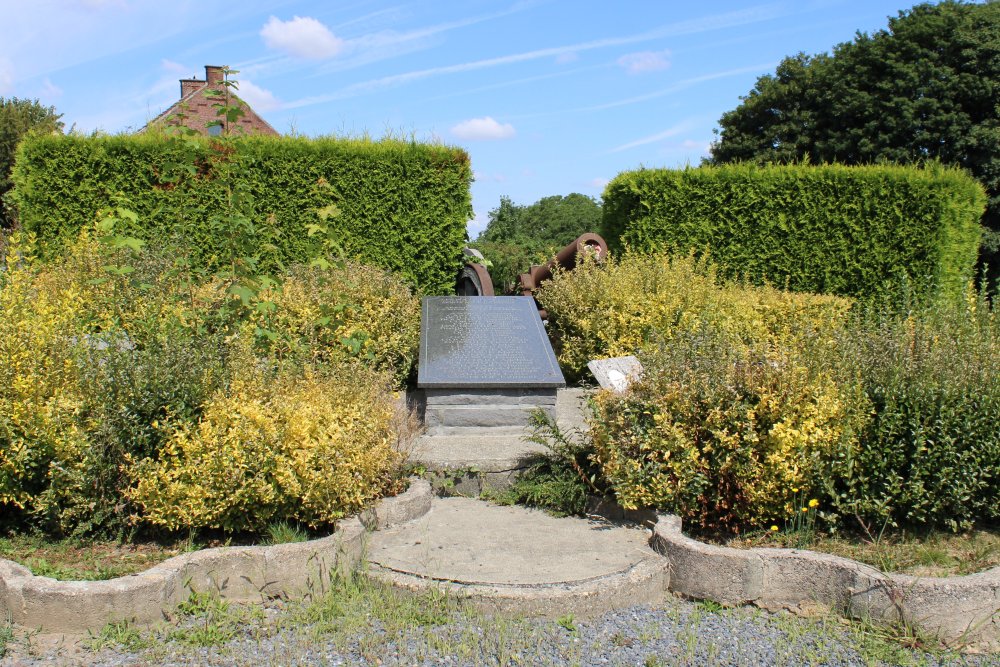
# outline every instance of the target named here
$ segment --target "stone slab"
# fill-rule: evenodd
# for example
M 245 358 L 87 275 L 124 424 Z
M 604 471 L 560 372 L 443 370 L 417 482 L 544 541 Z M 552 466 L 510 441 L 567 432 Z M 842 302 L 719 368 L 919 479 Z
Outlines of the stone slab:
M 601 387 L 620 393 L 624 392 L 629 385 L 640 378 L 643 370 L 642 365 L 636 357 L 631 355 L 620 357 L 595 360 L 588 361 L 588 367 Z
M 555 405 L 557 398 L 557 391 L 553 389 L 497 389 L 475 390 L 426 389 L 424 393 L 426 406 L 449 405 L 519 405 L 523 406 L 530 405 L 534 406 Z
M 478 432 L 463 435 L 457 434 L 430 436 L 424 436 L 419 439 L 410 455 L 411 460 L 425 466 L 429 470 L 454 470 L 469 469 L 484 473 L 505 472 L 524 468 L 531 457 L 546 452 L 543 446 L 526 440 L 517 433 L 495 436 L 485 436 Z
M 421 337 L 418 370 L 418 387 L 431 389 L 565 387 L 565 382 L 533 299 L 522 297 L 425 297 L 422 301 Z
M 425 411 L 424 423 L 428 431 L 440 427 L 465 427 L 474 428 L 519 427 L 523 428 L 530 425 L 532 412 L 540 410 L 548 414 L 550 418 L 555 417 L 555 404 L 546 406 L 518 405 L 483 406 L 475 405 L 445 406 L 428 406 Z
M 402 528 L 392 528 L 372 534 L 368 555 L 370 564 L 424 578 L 473 584 L 512 586 L 563 585 L 583 582 L 624 573 L 644 561 L 663 562 L 648 544 L 650 531 L 601 521 L 553 517 L 541 511 L 518 507 L 496 506 L 469 498 L 436 498 L 428 514 Z

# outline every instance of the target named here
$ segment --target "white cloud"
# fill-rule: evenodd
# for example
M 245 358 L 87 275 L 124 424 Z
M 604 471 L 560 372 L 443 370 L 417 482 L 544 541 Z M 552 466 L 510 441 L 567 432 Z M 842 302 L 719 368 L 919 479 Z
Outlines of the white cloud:
M 644 33 L 615 38 L 609 38 L 559 47 L 545 48 L 493 58 L 435 67 L 392 75 L 350 85 L 336 92 L 302 98 L 285 104 L 285 108 L 297 108 L 347 98 L 442 75 L 472 71 L 525 62 L 550 57 L 557 57 L 563 54 L 624 45 L 679 35 L 694 34 L 773 19 L 782 14 L 778 5 L 772 4 L 745 10 L 709 16 L 693 20 L 669 24 Z
M 619 152 L 647 144 L 654 143 L 673 136 L 684 133 L 691 129 L 695 124 L 693 119 L 688 119 L 661 132 L 638 139 L 619 146 L 612 149 L 608 152 Z
M 0 56 L 0 93 L 7 93 L 12 89 L 14 80 L 14 74 L 13 67 L 9 59 Z
M 491 174 L 491 173 L 479 171 L 474 171 L 474 175 L 476 182 L 490 182 L 503 183 L 507 181 L 508 179 L 506 175 L 499 172 Z
M 167 72 L 178 74 L 190 74 L 190 69 L 186 66 L 180 63 L 175 62 L 165 58 L 161 60 L 161 69 Z
M 670 65 L 669 57 L 671 53 L 667 50 L 661 51 L 646 51 L 627 54 L 622 56 L 617 60 L 617 64 L 622 67 L 630 74 L 639 74 L 667 69 Z
M 272 15 L 260 32 L 265 44 L 269 48 L 283 51 L 297 57 L 309 59 L 325 59 L 338 54 L 343 49 L 344 41 L 338 38 L 322 23 L 314 18 L 294 16 L 290 21 L 282 21 Z
M 515 128 L 510 124 L 501 124 L 491 117 L 487 116 L 482 118 L 476 118 L 461 122 L 451 128 L 451 133 L 457 138 L 463 140 L 498 140 L 512 138 L 516 133 Z
M 588 185 L 593 188 L 599 189 L 603 189 L 609 183 L 609 179 L 602 177 L 597 177 L 589 181 Z
M 43 80 L 43 85 L 41 93 L 41 97 L 47 100 L 57 98 L 62 96 L 63 90 L 57 86 L 47 77 Z
M 280 102 L 271 91 L 260 87 L 248 80 L 244 79 L 239 82 L 238 95 L 250 105 L 255 111 L 262 112 L 276 109 L 282 106 Z
M 565 52 L 560 54 L 556 56 L 555 62 L 558 64 L 568 64 L 576 61 L 579 59 L 579 55 L 575 52 Z
M 710 142 L 694 140 L 689 139 L 684 141 L 680 145 L 681 148 L 688 151 L 696 151 L 702 154 L 707 154 L 710 150 L 711 145 Z
M 467 231 L 470 238 L 475 239 L 487 226 L 489 222 L 489 217 L 487 213 L 479 212 L 474 212 L 474 218 L 467 223 Z

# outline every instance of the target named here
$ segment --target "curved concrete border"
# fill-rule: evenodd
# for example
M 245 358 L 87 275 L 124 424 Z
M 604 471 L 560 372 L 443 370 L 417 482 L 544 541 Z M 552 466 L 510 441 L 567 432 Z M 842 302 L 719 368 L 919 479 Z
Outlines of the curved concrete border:
M 421 592 L 434 589 L 446 591 L 448 595 L 467 601 L 486 612 L 503 611 L 532 615 L 555 617 L 570 614 L 580 617 L 592 616 L 612 609 L 641 604 L 654 604 L 663 602 L 667 575 L 665 567 L 654 560 L 644 559 L 621 571 L 579 581 L 532 584 L 511 584 L 475 583 L 432 577 L 390 569 L 383 566 L 369 566 L 368 576 L 406 591 Z
M 176 556 L 141 573 L 104 581 L 60 581 L 31 574 L 30 570 L 12 561 L 0 559 L 0 617 L 26 628 L 40 628 L 46 632 L 75 634 L 104 627 L 108 623 L 126 619 L 144 624 L 161 620 L 164 614 L 188 598 L 191 591 L 217 591 L 222 598 L 237 601 L 258 601 L 264 598 L 293 597 L 322 592 L 331 572 L 355 567 L 362 559 L 366 532 L 410 521 L 429 511 L 433 493 L 425 480 L 412 480 L 408 490 L 398 496 L 384 499 L 358 516 L 341 521 L 333 535 L 317 540 L 268 546 L 229 547 L 213 548 Z
M 743 550 L 701 543 L 682 534 L 680 518 L 672 515 L 658 515 L 650 545 L 669 560 L 669 587 L 673 592 L 693 598 L 708 599 L 727 605 L 752 604 L 767 609 L 786 609 L 796 612 L 806 612 L 819 606 L 857 618 L 894 623 L 902 622 L 934 635 L 947 645 L 970 645 L 993 650 L 1000 649 L 1000 566 L 974 575 L 939 578 L 920 578 L 907 575 L 883 573 L 877 569 L 850 559 L 805 550 L 765 548 Z

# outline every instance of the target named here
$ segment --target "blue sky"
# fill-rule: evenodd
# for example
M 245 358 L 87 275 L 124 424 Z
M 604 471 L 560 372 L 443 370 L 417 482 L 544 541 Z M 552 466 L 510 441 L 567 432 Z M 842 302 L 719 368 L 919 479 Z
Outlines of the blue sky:
M 63 112 L 67 127 L 113 133 L 137 129 L 179 98 L 179 78 L 204 77 L 204 65 L 228 65 L 239 70 L 240 94 L 279 131 L 311 135 L 398 135 L 462 146 L 469 151 L 476 177 L 469 233 L 474 238 L 503 194 L 524 205 L 549 195 L 579 192 L 599 198 L 606 181 L 627 168 L 694 165 L 706 154 L 720 115 L 736 106 L 760 75 L 771 72 L 784 55 L 825 51 L 861 32 L 884 28 L 888 17 L 912 5 L 904 0 L 787 0 L 772 2 L 715 2 L 560 0 L 474 0 L 405 3 L 388 0 L 228 0 L 0 0 L 0 96 L 37 98 Z

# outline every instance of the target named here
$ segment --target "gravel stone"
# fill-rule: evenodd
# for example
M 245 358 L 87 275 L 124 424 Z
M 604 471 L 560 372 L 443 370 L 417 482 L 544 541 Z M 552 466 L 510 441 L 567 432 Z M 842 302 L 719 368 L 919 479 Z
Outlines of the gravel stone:
M 765 665 L 827 665 L 848 666 L 878 664 L 837 620 L 805 620 L 784 613 L 772 614 L 752 608 L 724 609 L 689 601 L 673 600 L 655 607 L 642 606 L 612 611 L 590 619 L 521 619 L 478 617 L 456 614 L 447 624 L 413 627 L 392 638 L 375 618 L 360 632 L 336 640 L 310 632 L 310 626 L 277 627 L 282 611 L 270 605 L 262 621 L 246 626 L 234 640 L 209 648 L 192 648 L 169 640 L 141 653 L 106 650 L 91 652 L 81 646 L 38 647 L 30 656 L 17 646 L 0 665 L 32 667 L 44 665 L 89 665 L 103 667 L 225 665 L 269 665 L 312 666 L 317 665 L 456 666 L 525 664 L 530 665 L 707 665 L 730 666 Z M 957 665 L 983 666 L 1000 664 L 1000 656 L 926 653 L 899 648 L 896 658 L 884 664 Z

